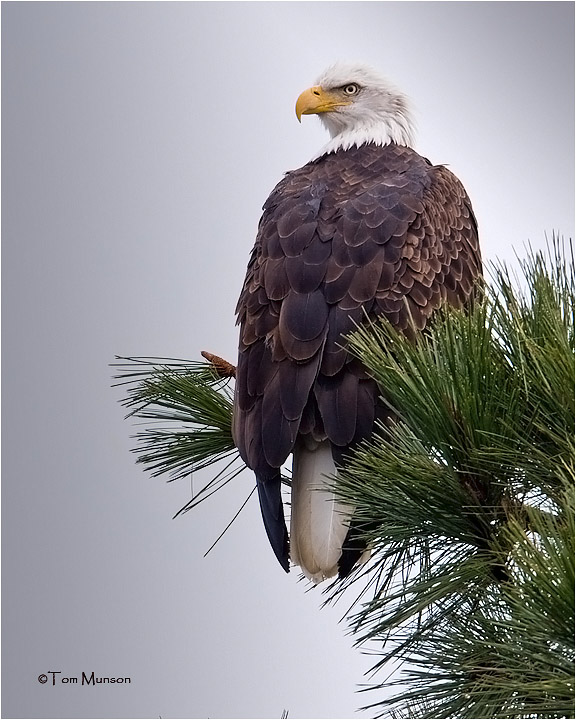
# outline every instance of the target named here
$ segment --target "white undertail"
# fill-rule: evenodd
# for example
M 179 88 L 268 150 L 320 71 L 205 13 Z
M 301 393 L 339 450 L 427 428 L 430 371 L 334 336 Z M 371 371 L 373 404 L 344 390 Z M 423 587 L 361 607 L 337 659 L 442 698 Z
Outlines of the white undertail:
M 333 488 L 336 471 L 329 441 L 322 442 L 298 443 L 294 449 L 293 460 L 290 535 L 290 551 L 292 563 L 300 566 L 305 576 L 317 583 L 338 574 L 338 561 L 342 553 L 342 547 L 347 534 L 353 509 L 337 499 Z

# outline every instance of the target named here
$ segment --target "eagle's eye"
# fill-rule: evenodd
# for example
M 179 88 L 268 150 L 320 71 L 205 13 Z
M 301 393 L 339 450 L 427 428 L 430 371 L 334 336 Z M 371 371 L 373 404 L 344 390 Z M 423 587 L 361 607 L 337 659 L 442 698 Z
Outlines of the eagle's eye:
M 350 96 L 354 95 L 359 91 L 359 87 L 357 84 L 353 83 L 349 83 L 343 87 L 343 91 L 345 95 Z

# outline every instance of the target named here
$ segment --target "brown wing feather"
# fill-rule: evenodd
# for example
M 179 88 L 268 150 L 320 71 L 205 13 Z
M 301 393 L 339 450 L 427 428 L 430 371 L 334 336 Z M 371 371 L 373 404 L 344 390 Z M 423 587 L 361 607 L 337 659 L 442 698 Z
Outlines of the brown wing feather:
M 433 165 L 409 148 L 392 145 L 384 147 L 365 146 L 331 154 L 286 175 L 266 202 L 237 310 L 240 327 L 240 341 L 234 426 L 236 441 L 245 462 L 256 471 L 281 466 L 292 449 L 306 407 L 306 421 L 301 430 L 325 435 L 341 448 L 371 433 L 373 419 L 366 420 L 368 386 L 376 404 L 377 391 L 343 349 L 344 337 L 366 316 L 385 315 L 394 326 L 409 334 L 413 327 L 422 330 L 433 313 L 444 303 L 460 307 L 469 300 L 481 271 L 477 226 L 469 199 L 459 180 L 446 167 Z M 257 432 L 252 438 L 248 426 Z

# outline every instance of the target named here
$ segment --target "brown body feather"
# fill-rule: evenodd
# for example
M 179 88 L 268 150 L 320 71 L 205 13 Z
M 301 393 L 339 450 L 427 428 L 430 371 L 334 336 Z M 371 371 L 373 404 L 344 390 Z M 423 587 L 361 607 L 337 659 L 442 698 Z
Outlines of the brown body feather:
M 235 440 L 245 463 L 255 471 L 260 484 L 274 485 L 274 520 L 264 522 L 279 561 L 288 569 L 288 542 L 279 495 L 279 471 L 300 436 L 329 441 L 337 463 L 348 449 L 372 433 L 375 418 L 387 415 L 379 403 L 376 385 L 343 347 L 345 336 L 367 317 L 384 316 L 397 328 L 408 334 L 423 329 L 434 311 L 444 304 L 460 307 L 469 301 L 481 271 L 477 226 L 469 199 L 459 180 L 443 166 L 434 166 L 410 148 L 393 144 L 378 146 L 369 144 L 327 154 L 286 175 L 267 199 L 237 310 L 240 333 L 234 421 Z

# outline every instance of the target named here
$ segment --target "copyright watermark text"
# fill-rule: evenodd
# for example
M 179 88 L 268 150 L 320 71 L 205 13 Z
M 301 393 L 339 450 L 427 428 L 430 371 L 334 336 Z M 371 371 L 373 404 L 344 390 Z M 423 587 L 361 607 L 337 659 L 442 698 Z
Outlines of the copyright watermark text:
M 116 684 L 131 684 L 131 677 L 97 676 L 94 671 L 88 674 L 83 671 L 80 676 L 70 676 L 66 675 L 61 671 L 52 671 L 50 670 L 46 673 L 42 673 L 37 677 L 39 684 L 48 684 L 53 686 L 63 684 L 93 685 Z

